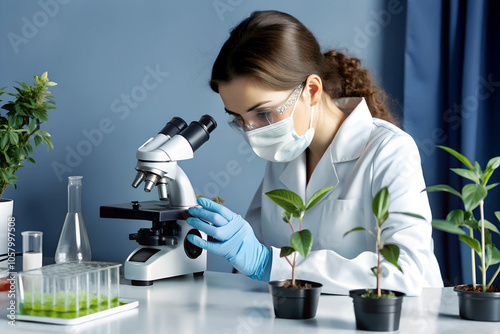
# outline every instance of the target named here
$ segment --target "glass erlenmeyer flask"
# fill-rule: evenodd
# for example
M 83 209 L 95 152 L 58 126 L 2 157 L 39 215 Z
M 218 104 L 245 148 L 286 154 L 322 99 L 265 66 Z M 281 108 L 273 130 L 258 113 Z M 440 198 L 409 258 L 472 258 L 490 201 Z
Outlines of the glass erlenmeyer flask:
M 81 206 L 82 176 L 70 176 L 68 179 L 68 210 L 55 255 L 55 262 L 58 263 L 72 262 L 91 261 L 91 250 L 88 235 L 85 226 L 82 213 Z

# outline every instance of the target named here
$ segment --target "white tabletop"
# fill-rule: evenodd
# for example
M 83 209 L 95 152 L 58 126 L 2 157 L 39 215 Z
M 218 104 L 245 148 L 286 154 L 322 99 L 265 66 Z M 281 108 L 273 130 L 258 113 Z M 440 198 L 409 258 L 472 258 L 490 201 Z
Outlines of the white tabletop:
M 190 275 L 157 281 L 151 287 L 134 287 L 124 281 L 120 288 L 120 297 L 139 300 L 138 308 L 79 325 L 68 326 L 34 323 L 16 320 L 15 326 L 9 325 L 6 317 L 8 298 L 6 292 L 0 292 L 0 333 L 76 333 L 109 334 L 186 333 L 215 333 L 219 334 L 252 333 L 264 334 L 269 333 L 356 333 L 352 300 L 349 296 L 321 295 L 316 318 L 308 320 L 297 320 L 275 319 L 271 299 L 266 283 L 252 280 L 240 274 L 206 272 L 203 277 L 195 278 Z M 459 318 L 457 297 L 452 288 L 436 289 L 424 289 L 422 297 L 408 297 L 404 299 L 399 333 L 454 333 L 500 333 L 500 323 L 494 323 L 470 321 Z

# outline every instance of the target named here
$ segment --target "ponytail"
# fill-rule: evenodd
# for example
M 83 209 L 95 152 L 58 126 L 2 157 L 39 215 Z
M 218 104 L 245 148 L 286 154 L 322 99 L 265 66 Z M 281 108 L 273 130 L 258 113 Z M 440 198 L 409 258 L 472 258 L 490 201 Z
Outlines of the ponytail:
M 324 78 L 324 91 L 333 99 L 343 97 L 364 97 L 371 113 L 373 117 L 382 119 L 399 126 L 399 122 L 395 118 L 389 110 L 386 104 L 387 96 L 385 92 L 375 85 L 369 72 L 361 66 L 361 61 L 357 58 L 351 58 L 335 50 L 331 50 L 323 54 L 326 60 L 326 64 L 329 68 L 328 73 Z

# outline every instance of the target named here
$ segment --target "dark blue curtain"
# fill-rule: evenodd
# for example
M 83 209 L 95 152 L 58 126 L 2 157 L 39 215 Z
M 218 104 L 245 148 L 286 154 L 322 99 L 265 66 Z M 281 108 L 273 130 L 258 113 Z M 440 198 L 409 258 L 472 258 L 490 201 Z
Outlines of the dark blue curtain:
M 448 146 L 462 153 L 471 161 L 478 161 L 484 169 L 489 159 L 500 155 L 500 0 L 424 0 L 407 2 L 407 23 L 406 30 L 404 94 L 405 130 L 413 136 L 419 146 L 427 185 L 450 184 L 456 189 L 462 189 L 461 180 L 449 171 L 449 167 L 463 167 L 455 158 L 434 146 L 439 145 Z M 471 283 L 470 248 L 462 244 L 455 235 L 450 235 L 434 230 L 435 249 L 445 284 Z M 429 193 L 434 219 L 444 219 L 450 210 L 461 208 L 459 199 L 446 193 Z M 494 211 L 500 211 L 500 186 L 491 190 L 485 202 L 486 218 L 500 228 L 500 224 L 494 215 Z M 498 169 L 491 179 L 490 183 L 500 182 L 500 172 Z M 494 234 L 494 243 L 500 247 L 500 237 Z M 500 284 L 499 277 L 494 284 Z M 490 269 L 490 277 L 494 272 Z

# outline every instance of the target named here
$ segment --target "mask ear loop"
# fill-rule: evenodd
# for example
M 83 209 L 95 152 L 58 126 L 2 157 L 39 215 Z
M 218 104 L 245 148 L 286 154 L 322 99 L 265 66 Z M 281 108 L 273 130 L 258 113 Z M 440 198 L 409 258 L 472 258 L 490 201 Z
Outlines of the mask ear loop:
M 311 113 L 310 128 L 312 128 L 313 119 L 314 115 L 314 107 L 315 107 L 313 104 L 312 108 Z

